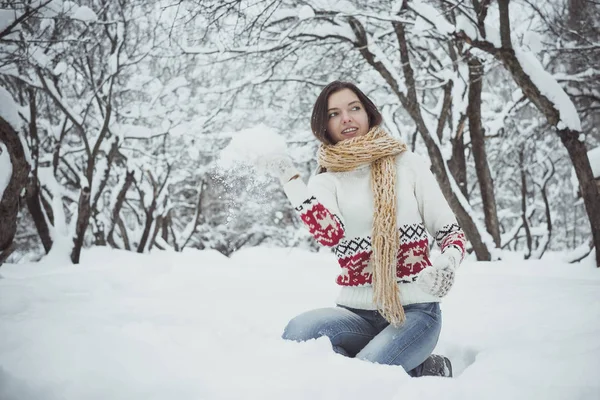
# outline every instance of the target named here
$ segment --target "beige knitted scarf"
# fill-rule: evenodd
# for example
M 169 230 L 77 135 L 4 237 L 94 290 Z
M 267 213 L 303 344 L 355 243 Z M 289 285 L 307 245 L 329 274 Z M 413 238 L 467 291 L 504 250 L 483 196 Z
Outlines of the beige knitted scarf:
M 373 300 L 381 314 L 392 324 L 397 326 L 402 324 L 405 320 L 405 315 L 401 304 L 396 275 L 397 261 L 397 254 L 400 242 L 396 216 L 397 197 L 396 192 L 396 173 L 395 156 L 407 150 L 407 146 L 398 140 L 391 137 L 380 126 L 375 126 L 365 135 L 339 142 L 334 145 L 321 145 L 318 151 L 318 164 L 332 172 L 350 171 L 361 165 L 371 163 L 371 186 L 374 197 L 374 211 L 372 233 L 372 257 L 370 261 L 373 265 L 372 283 L 373 287 Z

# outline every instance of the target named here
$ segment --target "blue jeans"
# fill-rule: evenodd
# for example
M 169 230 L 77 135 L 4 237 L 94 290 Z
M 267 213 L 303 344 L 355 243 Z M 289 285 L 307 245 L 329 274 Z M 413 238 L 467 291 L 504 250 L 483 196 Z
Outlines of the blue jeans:
M 437 343 L 441 329 L 441 314 L 439 303 L 419 303 L 404 306 L 406 321 L 401 327 L 395 327 L 389 324 L 378 311 L 353 309 L 342 306 L 312 310 L 299 315 L 291 320 L 286 327 L 283 334 L 283 339 L 298 341 L 304 341 L 326 336 L 330 339 L 334 351 L 342 355 L 387 365 L 400 365 L 411 375 L 411 371 L 420 365 L 433 351 Z

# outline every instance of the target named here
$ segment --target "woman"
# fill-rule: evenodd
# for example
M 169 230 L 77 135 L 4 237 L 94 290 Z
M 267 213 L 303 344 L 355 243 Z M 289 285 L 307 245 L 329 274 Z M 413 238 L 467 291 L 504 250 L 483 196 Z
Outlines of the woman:
M 318 309 L 301 314 L 290 321 L 283 334 L 284 339 L 303 341 L 326 335 L 330 338 L 334 351 L 343 355 L 383 364 L 400 365 L 412 376 L 430 375 L 451 376 L 451 364 L 447 358 L 431 354 L 437 343 L 441 328 L 441 314 L 439 302 L 453 284 L 454 272 L 464 257 L 465 237 L 427 165 L 416 155 L 407 150 L 406 145 L 388 135 L 381 127 L 382 117 L 372 101 L 353 84 L 336 80 L 323 89 L 314 106 L 311 122 L 312 132 L 322 144 L 317 154 L 321 173 L 311 178 L 308 186 L 304 184 L 289 157 L 284 155 L 263 161 L 261 167 L 277 174 L 284 185 L 284 191 L 315 239 L 322 245 L 333 248 L 342 270 L 337 279 L 340 291 L 336 301 L 337 307 Z M 433 262 L 429 259 L 427 230 L 434 237 L 442 253 Z

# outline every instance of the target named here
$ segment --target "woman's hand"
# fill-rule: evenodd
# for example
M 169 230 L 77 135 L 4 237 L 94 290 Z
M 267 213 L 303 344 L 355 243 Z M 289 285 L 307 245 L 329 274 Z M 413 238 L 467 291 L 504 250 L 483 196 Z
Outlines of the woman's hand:
M 438 297 L 444 297 L 449 291 L 454 283 L 455 275 L 455 271 L 459 264 L 461 259 L 461 255 L 459 250 L 452 247 L 445 250 L 440 256 L 433 261 L 432 266 L 424 269 L 418 276 L 417 283 L 421 288 L 424 291 Z
M 260 173 L 277 177 L 283 185 L 284 184 L 300 176 L 299 172 L 296 168 L 291 158 L 286 154 L 269 154 L 271 155 L 260 156 L 255 163 L 256 170 Z

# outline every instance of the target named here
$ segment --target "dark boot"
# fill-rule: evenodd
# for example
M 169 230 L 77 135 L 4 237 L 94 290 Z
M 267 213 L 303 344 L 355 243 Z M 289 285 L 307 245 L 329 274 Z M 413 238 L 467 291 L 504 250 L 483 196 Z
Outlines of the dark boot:
M 420 365 L 408 373 L 413 377 L 429 376 L 452 377 L 452 366 L 450 360 L 446 357 L 439 355 L 432 354 Z

